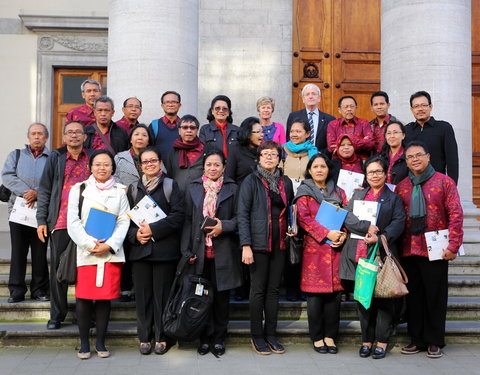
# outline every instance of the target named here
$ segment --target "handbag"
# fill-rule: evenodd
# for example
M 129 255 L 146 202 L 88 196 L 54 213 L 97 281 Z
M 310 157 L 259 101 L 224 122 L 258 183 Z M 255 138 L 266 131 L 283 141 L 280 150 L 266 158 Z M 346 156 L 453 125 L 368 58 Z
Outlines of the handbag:
M 4 184 L 0 185 L 0 201 L 4 202 L 8 202 L 10 198 L 11 194 L 11 192 Z M 15 174 L 17 168 L 20 155 L 20 149 L 16 149 L 16 151 Z
M 286 242 L 288 254 L 288 259 L 291 265 L 295 265 L 300 263 L 301 262 L 302 254 L 304 246 L 304 242 L 303 237 L 299 236 L 292 236 L 294 237 L 287 236 L 286 238 Z
M 371 254 L 369 258 L 360 258 L 357 265 L 355 277 L 354 298 L 356 300 L 367 309 L 370 307 L 375 287 L 378 269 L 378 264 L 374 261 L 378 247 L 378 242 L 368 248 Z
M 73 285 L 76 283 L 77 271 L 77 246 L 74 241 L 70 240 L 65 249 L 60 256 L 59 263 L 58 267 L 56 271 L 56 278 L 58 282 L 69 285 Z M 86 186 L 85 182 L 80 185 L 78 210 L 80 218 L 84 198 L 82 194 Z
M 408 282 L 408 277 L 398 261 L 389 250 L 388 242 L 384 234 L 380 236 L 386 255 L 385 259 L 382 261 L 378 253 L 377 259 L 379 259 L 379 270 L 377 276 L 377 280 L 374 292 L 374 297 L 381 298 L 394 298 L 404 296 L 409 293 L 406 285 Z
M 66 248 L 60 256 L 59 265 L 56 272 L 56 278 L 59 283 L 70 285 L 74 285 L 76 282 L 77 271 L 76 266 L 77 245 L 71 240 L 70 240 Z

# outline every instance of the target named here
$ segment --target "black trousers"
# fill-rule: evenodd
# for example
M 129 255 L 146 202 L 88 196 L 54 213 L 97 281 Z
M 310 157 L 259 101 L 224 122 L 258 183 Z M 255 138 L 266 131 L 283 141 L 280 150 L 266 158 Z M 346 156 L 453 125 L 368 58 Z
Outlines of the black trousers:
M 250 304 L 249 304 L 251 324 L 251 333 L 253 337 L 275 336 L 277 324 L 279 289 L 286 256 L 286 251 L 274 246 L 273 252 L 254 252 L 254 263 L 250 265 L 250 276 L 251 280 L 250 293 Z M 263 327 L 263 317 L 265 317 L 265 326 Z
M 395 319 L 395 307 L 396 300 L 389 298 L 372 298 L 371 307 L 367 310 L 359 303 L 357 303 L 357 308 L 358 310 L 363 342 L 369 343 L 373 343 L 376 341 L 383 343 L 388 343 L 394 329 Z
M 129 245 L 125 240 L 124 244 L 124 248 L 125 258 L 126 260 L 122 267 L 121 279 L 121 283 L 120 286 L 121 292 L 128 292 L 132 291 L 133 283 L 132 267 L 132 263 L 129 259 L 129 255 L 130 251 Z
M 201 343 L 210 343 L 211 345 L 220 344 L 224 344 L 227 333 L 229 318 L 229 302 L 230 290 L 218 291 L 216 279 L 215 260 L 211 259 L 205 258 L 204 263 L 204 269 L 203 276 L 211 282 L 214 289 L 214 297 L 211 316 L 204 333 L 201 336 Z
M 71 239 L 68 234 L 66 229 L 59 229 L 61 230 L 56 230 L 51 233 L 50 248 L 50 291 L 51 297 L 50 320 L 57 322 L 63 322 L 68 312 L 67 295 L 68 289 L 68 285 L 66 284 L 59 283 L 56 278 L 56 271 L 59 264 L 60 256 L 65 250 Z
M 11 242 L 11 259 L 8 286 L 11 297 L 24 297 L 27 290 L 25 280 L 28 252 L 31 247 L 32 278 L 30 285 L 30 293 L 32 298 L 39 296 L 48 295 L 49 284 L 48 267 L 46 254 L 47 250 L 47 242 L 43 243 L 39 240 L 36 229 L 25 225 L 9 222 Z
M 137 329 L 140 342 L 149 342 L 154 338 L 156 342 L 168 341 L 163 329 L 163 324 L 162 315 L 168 299 L 169 294 L 176 271 L 177 261 L 167 262 L 145 261 L 132 261 L 133 279 L 136 297 Z
M 328 337 L 334 339 L 337 337 L 339 328 L 340 316 L 340 292 L 335 292 L 331 293 L 307 293 L 307 309 L 309 329 L 309 333 L 312 341 L 318 341 Z
M 430 262 L 428 258 L 418 256 L 404 257 L 402 263 L 409 280 L 407 286 L 409 293 L 406 298 L 407 306 L 407 313 L 408 331 L 411 337 L 412 342 L 420 347 L 424 347 L 428 345 L 436 345 L 442 347 L 445 345 L 445 326 L 447 309 L 448 291 L 448 261 L 440 260 Z

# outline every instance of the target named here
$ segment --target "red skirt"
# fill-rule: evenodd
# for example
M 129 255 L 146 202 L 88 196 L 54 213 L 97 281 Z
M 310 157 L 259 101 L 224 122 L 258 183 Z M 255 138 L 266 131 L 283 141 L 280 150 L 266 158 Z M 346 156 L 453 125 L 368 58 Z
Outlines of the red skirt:
M 75 288 L 75 296 L 78 298 L 96 300 L 108 300 L 115 299 L 120 297 L 120 284 L 122 265 L 123 263 L 118 262 L 114 263 L 107 262 L 105 263 L 103 283 L 102 287 L 97 287 L 96 283 L 97 265 L 89 265 L 77 267 L 77 280 Z

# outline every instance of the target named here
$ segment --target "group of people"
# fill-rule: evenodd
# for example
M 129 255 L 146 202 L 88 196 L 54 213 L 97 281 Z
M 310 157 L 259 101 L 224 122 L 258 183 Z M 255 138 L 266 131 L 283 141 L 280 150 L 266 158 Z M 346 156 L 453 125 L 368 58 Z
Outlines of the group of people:
M 454 259 L 462 242 L 463 214 L 456 186 L 458 175 L 458 154 L 452 125 L 431 117 L 431 96 L 424 90 L 411 95 L 410 106 L 416 121 L 406 126 L 389 114 L 389 97 L 383 90 L 372 94 L 371 103 L 375 118 L 370 122 L 356 117 L 356 98 L 345 95 L 338 102 L 339 119 L 318 110 L 321 94 L 317 85 L 307 84 L 301 92 L 305 109 L 290 113 L 286 127 L 271 120 L 276 101 L 267 96 L 257 100 L 258 117 L 247 117 L 239 126 L 233 125 L 232 104 L 228 96 L 218 95 L 212 101 L 206 117 L 209 123 L 202 126 L 194 115 L 178 116 L 182 96 L 171 90 L 161 96 L 164 115 L 147 126 L 139 123 L 143 103 L 135 96 L 123 102 L 124 118 L 114 123 L 114 101 L 102 95 L 100 83 L 88 79 L 80 85 L 85 104 L 69 112 L 63 131 L 63 146 L 51 152 L 47 149 L 48 128 L 36 122 L 28 128 L 29 145 L 8 155 L 2 174 L 3 184 L 12 191 L 9 203 L 10 211 L 17 197 L 22 197 L 29 208 L 36 204 L 37 229 L 10 221 L 12 248 L 9 303 L 22 302 L 26 295 L 25 272 L 28 249 L 32 248 L 31 298 L 52 303 L 47 329 L 59 329 L 67 314 L 67 285 L 57 282 L 56 271 L 62 254 L 72 242 L 77 248 L 76 314 L 81 342 L 78 358 L 90 358 L 89 330 L 95 318 L 96 334 L 95 350 L 99 357 L 109 357 L 105 342 L 112 299 L 130 300 L 134 291 L 140 353 L 165 354 L 176 341 L 164 333 L 162 317 L 180 257 L 186 257 L 193 271 L 211 281 L 215 292 L 211 317 L 200 339 L 198 354 L 224 355 L 228 323 L 230 292 L 248 282 L 252 348 L 257 354 L 285 353 L 276 335 L 280 282 L 306 296 L 310 336 L 316 353 L 338 353 L 335 341 L 339 329 L 341 292 L 353 290 L 356 266 L 360 257 L 367 257 L 369 246 L 379 242 L 382 257 L 386 255 L 379 238 L 386 235 L 391 252 L 400 259 L 408 275 L 407 318 L 411 343 L 402 349 L 403 354 L 413 354 L 426 349 L 430 358 L 443 356 L 448 285 L 448 260 Z M 370 308 L 357 307 L 363 336 L 359 356 L 383 359 L 398 316 L 398 300 L 374 298 Z M 126 214 L 148 194 L 166 215 L 156 222 L 135 224 Z M 93 208 L 115 214 L 115 225 L 108 238 L 94 238 L 85 228 Z M 314 219 L 323 200 L 348 211 L 342 230 L 330 230 Z M 429 262 L 424 232 L 449 229 L 449 244 L 441 260 Z M 341 169 L 365 174 L 367 182 L 348 199 L 336 182 Z M 374 201 L 380 203 L 377 223 L 358 219 L 353 213 L 354 201 Z M 287 260 L 288 237 L 302 236 L 304 247 L 301 266 L 290 266 Z M 288 230 L 290 205 L 297 205 L 299 230 L 296 234 Z M 50 281 L 46 260 L 47 240 L 50 239 Z M 202 227 L 205 218 L 212 218 L 209 225 Z M 355 233 L 364 239 L 351 238 Z

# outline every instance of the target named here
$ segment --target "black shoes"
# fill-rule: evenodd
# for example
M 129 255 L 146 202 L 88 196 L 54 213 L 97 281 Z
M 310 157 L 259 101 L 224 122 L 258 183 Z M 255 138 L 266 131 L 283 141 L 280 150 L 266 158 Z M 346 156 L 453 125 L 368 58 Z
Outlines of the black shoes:
M 435 345 L 429 345 L 427 351 L 427 357 L 430 358 L 441 358 L 443 355 L 443 353 L 439 346 Z
M 337 354 L 338 352 L 338 348 L 335 346 L 327 346 L 327 352 L 330 354 Z
M 318 346 L 313 345 L 314 350 L 318 353 L 323 354 L 327 354 L 328 352 L 328 348 L 327 346 L 323 344 L 323 345 L 316 347 Z
M 40 295 L 32 297 L 31 298 L 32 300 L 45 302 L 50 301 L 50 300 L 49 296 L 45 295 Z
M 215 344 L 211 350 L 212 354 L 216 356 L 217 357 L 221 356 L 225 354 L 225 345 L 221 344 Z
M 210 345 L 206 343 L 204 343 L 200 345 L 197 350 L 198 354 L 203 356 L 209 353 L 210 351 Z
M 359 356 L 363 358 L 366 358 L 370 356 L 371 354 L 372 348 L 366 345 L 362 345 L 359 351 Z
M 23 297 L 9 297 L 8 299 L 8 303 L 16 303 L 21 302 L 25 300 L 25 297 L 21 296 Z
M 166 343 L 160 342 L 156 342 L 154 350 L 155 354 L 162 355 L 166 353 L 170 348 L 170 346 Z
M 140 342 L 139 350 L 142 355 L 149 355 L 152 351 L 151 343 L 149 342 L 142 342 L 141 344 Z
M 50 320 L 49 320 L 46 327 L 49 331 L 50 330 L 60 329 L 61 325 L 61 323 L 56 321 Z
M 410 344 L 406 346 L 401 349 L 401 354 L 410 355 L 419 353 L 422 349 L 415 344 L 413 343 Z
M 272 336 L 267 336 L 265 339 L 266 344 L 267 344 L 271 351 L 272 352 L 276 354 L 283 354 L 285 351 L 284 347 L 277 341 L 276 337 Z
M 272 354 L 272 352 L 270 348 L 266 343 L 264 338 L 256 338 L 252 337 L 251 341 L 253 350 L 258 354 L 263 355 L 268 355 Z
M 374 351 L 372 355 L 372 358 L 375 359 L 383 359 L 386 355 L 386 350 L 382 348 L 377 346 Z

